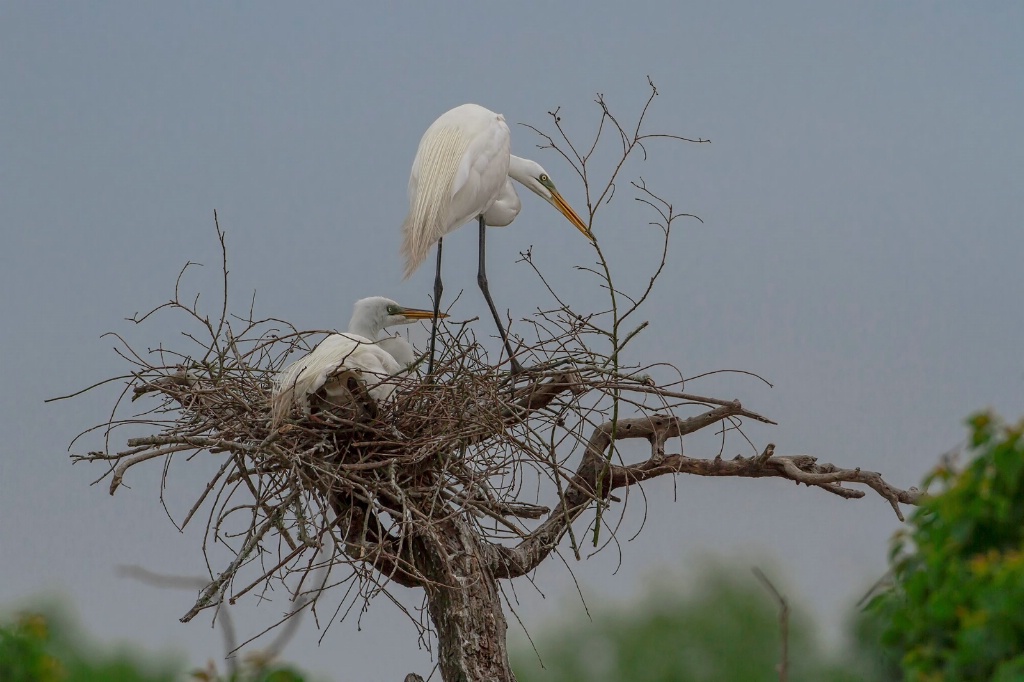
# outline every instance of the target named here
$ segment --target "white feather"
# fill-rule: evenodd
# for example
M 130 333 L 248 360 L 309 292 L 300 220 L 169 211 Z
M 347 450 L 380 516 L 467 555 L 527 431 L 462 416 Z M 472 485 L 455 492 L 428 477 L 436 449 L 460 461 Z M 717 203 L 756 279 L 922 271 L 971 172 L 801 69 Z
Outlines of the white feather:
M 332 402 L 343 404 L 352 400 L 346 387 L 348 378 L 353 377 L 367 385 L 369 394 L 377 403 L 389 399 L 395 384 L 383 383 L 386 378 L 402 371 L 403 367 L 388 353 L 369 339 L 358 335 L 345 333 L 329 335 L 308 355 L 292 364 L 281 373 L 275 382 L 272 420 L 277 424 L 295 403 L 305 412 L 309 409 L 308 398 L 323 389 Z
M 309 398 L 322 390 L 330 402 L 340 405 L 352 403 L 353 397 L 348 388 L 349 378 L 364 383 L 370 396 L 379 404 L 390 398 L 398 382 L 393 377 L 401 374 L 415 361 L 415 351 L 409 343 L 400 337 L 391 337 L 377 341 L 377 334 L 387 326 L 410 323 L 416 320 L 402 314 L 410 311 L 383 297 L 369 297 L 356 302 L 348 332 L 329 335 L 307 355 L 289 365 L 275 377 L 271 397 L 272 424 L 278 425 L 296 405 L 305 413 L 309 411 Z
M 378 340 L 377 345 L 384 350 L 390 355 L 403 367 L 409 367 L 415 362 L 416 356 L 415 350 L 412 345 L 399 335 Z
M 522 184 L 556 208 L 589 239 L 593 238 L 588 228 L 557 192 L 551 179 L 539 164 L 510 154 L 510 133 L 503 116 L 476 104 L 464 104 L 446 112 L 433 122 L 421 139 L 412 167 L 409 184 L 409 212 L 403 223 L 402 254 L 405 260 L 404 278 L 408 278 L 421 264 L 432 246 L 453 230 L 482 215 L 486 225 L 502 227 L 511 223 L 519 213 L 521 202 L 510 179 Z
M 485 225 L 494 227 L 505 227 L 512 223 L 518 215 L 522 205 L 511 179 L 507 178 L 503 187 L 491 205 L 483 214 Z
M 510 149 L 510 133 L 503 116 L 475 104 L 464 104 L 443 114 L 428 128 L 421 139 L 410 176 L 409 189 L 410 211 L 402 225 L 403 237 L 402 253 L 405 259 L 405 278 L 409 277 L 425 258 L 431 246 L 444 236 L 487 210 L 507 180 Z

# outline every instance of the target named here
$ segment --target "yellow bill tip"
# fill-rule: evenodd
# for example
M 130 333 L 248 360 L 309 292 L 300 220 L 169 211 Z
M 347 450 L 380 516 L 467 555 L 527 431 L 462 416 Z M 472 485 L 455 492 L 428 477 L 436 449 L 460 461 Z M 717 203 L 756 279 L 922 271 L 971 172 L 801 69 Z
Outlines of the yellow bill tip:
M 555 206 L 571 224 L 577 228 L 583 235 L 593 242 L 595 238 L 586 224 L 556 190 L 551 191 L 553 202 Z

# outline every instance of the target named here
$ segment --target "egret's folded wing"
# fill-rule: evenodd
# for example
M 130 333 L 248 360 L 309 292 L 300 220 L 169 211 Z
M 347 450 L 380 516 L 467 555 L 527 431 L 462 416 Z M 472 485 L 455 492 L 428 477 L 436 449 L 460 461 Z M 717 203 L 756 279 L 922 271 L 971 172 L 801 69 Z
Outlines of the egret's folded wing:
M 353 334 L 332 334 L 324 339 L 315 349 L 283 370 L 275 380 L 271 400 L 272 421 L 275 425 L 285 417 L 294 405 L 299 405 L 304 411 L 308 409 L 308 398 L 325 385 L 329 376 L 343 366 L 348 366 L 354 358 L 368 349 L 375 349 L 381 352 L 369 339 Z M 356 363 L 355 368 L 360 368 Z

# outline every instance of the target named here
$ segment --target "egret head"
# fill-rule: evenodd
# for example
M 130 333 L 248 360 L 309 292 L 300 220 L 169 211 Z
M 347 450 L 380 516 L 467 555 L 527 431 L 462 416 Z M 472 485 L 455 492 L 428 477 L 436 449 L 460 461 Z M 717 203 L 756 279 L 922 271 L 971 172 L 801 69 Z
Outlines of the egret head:
M 561 196 L 550 176 L 539 164 L 531 160 L 510 155 L 509 176 L 544 199 L 554 207 L 587 238 L 593 241 L 593 236 L 587 226 L 583 221 Z
M 377 334 L 386 327 L 404 324 L 409 324 L 419 320 L 431 320 L 433 316 L 433 310 L 405 308 L 393 300 L 383 297 L 375 296 L 362 299 L 355 303 L 353 314 L 349 326 L 349 331 L 375 339 Z M 446 318 L 447 314 L 439 313 L 438 318 Z

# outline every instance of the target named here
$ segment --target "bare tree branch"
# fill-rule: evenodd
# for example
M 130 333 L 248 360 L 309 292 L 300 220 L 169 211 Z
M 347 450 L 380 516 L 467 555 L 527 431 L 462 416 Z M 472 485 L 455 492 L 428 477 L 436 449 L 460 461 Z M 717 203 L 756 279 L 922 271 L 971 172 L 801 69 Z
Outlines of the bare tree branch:
M 666 456 L 663 448 L 666 440 L 697 431 L 719 421 L 733 417 L 744 417 L 761 421 L 766 419 L 744 409 L 737 400 L 730 405 L 714 408 L 697 417 L 682 419 L 660 415 L 619 421 L 618 439 L 642 438 L 651 442 L 651 457 L 633 466 L 611 464 L 604 453 L 611 443 L 612 423 L 607 422 L 596 428 L 591 436 L 586 453 L 559 504 L 550 514 L 545 522 L 514 548 L 497 547 L 499 563 L 492 568 L 499 578 L 513 578 L 526 574 L 538 566 L 558 544 L 570 525 L 596 499 L 599 488 L 606 499 L 614 490 L 668 474 L 684 474 L 754 478 L 777 477 L 820 488 L 846 498 L 864 497 L 864 491 L 841 487 L 843 482 L 864 484 L 872 488 L 892 505 L 899 518 L 904 519 L 897 503 L 917 504 L 921 493 L 914 488 L 901 490 L 886 483 L 879 473 L 839 468 L 831 464 L 817 464 L 816 458 L 804 455 L 786 457 L 774 456 L 774 445 L 770 444 L 761 455 L 750 457 L 699 459 L 678 454 Z M 609 481 L 603 487 L 598 485 L 600 480 Z
M 499 580 L 528 575 L 568 536 L 574 555 L 580 558 L 576 521 L 593 506 L 593 542 L 599 549 L 614 544 L 631 496 L 612 493 L 666 474 L 785 479 L 849 499 L 865 496 L 864 486 L 888 501 L 902 520 L 899 504 L 915 504 L 921 493 L 892 486 L 877 473 L 822 464 L 809 455 L 776 455 L 774 445 L 756 448 L 743 429 L 746 422 L 775 423 L 740 404 L 691 389 L 718 371 L 767 381 L 747 370 L 715 370 L 687 379 L 669 362 L 640 363 L 630 355 L 634 341 L 656 325 L 638 317 L 669 262 L 669 238 L 683 214 L 632 171 L 660 141 L 704 142 L 708 140 L 647 132 L 646 120 L 658 91 L 651 82 L 636 122 L 627 123 L 599 93 L 595 137 L 584 144 L 570 139 L 558 108 L 551 111 L 553 132 L 533 131 L 581 177 L 591 228 L 617 190 L 632 191 L 642 217 L 634 225 L 661 238 L 650 268 L 633 289 L 613 281 L 615 253 L 595 241 L 593 262 L 576 266 L 584 278 L 594 277 L 609 299 L 593 310 L 577 310 L 526 251 L 521 258 L 549 295 L 527 318 L 511 321 L 511 337 L 530 370 L 514 378 L 503 372 L 469 320 L 449 318 L 439 330 L 440 351 L 431 377 L 421 377 L 418 368 L 387 380 L 396 384 L 392 397 L 378 405 L 357 381 L 349 386 L 357 406 L 340 407 L 314 396 L 309 409 L 272 420 L 269 402 L 273 377 L 298 354 L 308 352 L 327 330 L 301 331 L 279 318 L 254 316 L 255 298 L 246 296 L 244 315 L 230 313 L 226 240 L 217 215 L 213 218 L 221 270 L 220 295 L 210 316 L 198 294 L 187 291 L 191 261 L 178 274 L 172 299 L 130 319 L 136 326 L 160 316 L 173 316 L 182 333 L 174 344 L 133 348 L 129 334 L 111 334 L 128 371 L 63 398 L 76 397 L 115 381 L 126 381 L 107 421 L 74 438 L 102 438 L 102 447 L 71 456 L 75 462 L 100 462 L 112 495 L 137 468 L 161 466 L 160 501 L 178 529 L 205 518 L 203 548 L 210 578 L 181 620 L 244 597 L 271 598 L 275 583 L 298 605 L 256 637 L 279 626 L 307 606 L 316 614 L 319 599 L 339 598 L 326 627 L 383 596 L 399 604 L 391 589 L 422 589 L 426 607 L 411 619 L 425 643 L 437 639 L 437 664 L 443 679 L 512 680 Z M 162 496 L 182 466 L 205 460 L 213 473 L 186 498 Z M 704 460 L 673 451 L 675 440 L 715 426 L 721 449 Z M 618 443 L 644 438 L 651 446 L 644 460 L 628 463 Z M 727 461 L 721 454 L 735 442 L 745 453 Z M 602 168 L 595 162 L 610 145 L 616 157 Z M 116 448 L 122 429 L 130 429 L 125 448 Z

